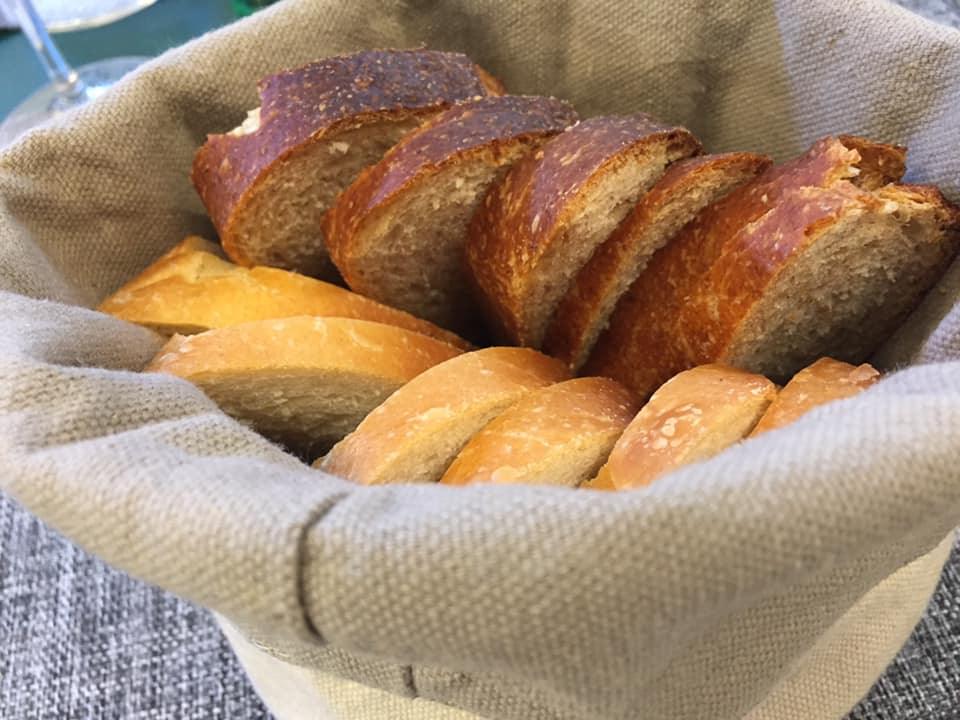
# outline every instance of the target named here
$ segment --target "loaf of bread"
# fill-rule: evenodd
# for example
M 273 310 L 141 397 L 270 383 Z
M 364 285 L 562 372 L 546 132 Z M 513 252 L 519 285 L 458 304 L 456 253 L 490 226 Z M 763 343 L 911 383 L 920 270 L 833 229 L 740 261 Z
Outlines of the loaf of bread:
M 351 318 L 388 324 L 427 335 L 464 349 L 470 345 L 461 338 L 430 323 L 329 283 L 279 269 L 263 267 L 245 268 L 221 259 L 217 245 L 196 237 L 188 237 L 132 280 L 102 302 L 98 309 L 125 320 L 146 326 L 165 334 L 189 334 L 254 321 L 306 315 Z
M 960 213 L 934 188 L 890 184 L 903 174 L 905 149 L 845 136 L 818 141 L 804 156 L 769 170 L 705 210 L 654 257 L 618 305 L 584 369 L 586 373 L 613 376 L 643 398 L 678 371 L 704 363 L 721 362 L 784 380 L 823 354 L 854 363 L 863 361 L 920 300 L 955 256 L 960 238 Z
M 638 407 L 628 391 L 616 382 L 605 378 L 577 378 L 530 392 L 488 424 L 470 440 L 445 473 L 441 481 L 446 484 L 460 485 L 480 482 L 546 484 L 574 487 L 595 475 L 608 456 L 614 444 L 637 412 Z
M 377 164 L 363 171 L 324 218 L 323 229 L 330 256 L 349 286 L 356 291 L 449 328 L 465 330 L 476 316 L 465 288 L 463 259 L 468 223 L 485 192 L 510 165 L 577 120 L 573 108 L 563 101 L 541 97 L 504 96 L 482 98 L 455 105 L 406 135 Z
M 387 149 L 420 122 L 457 101 L 504 91 L 501 85 L 462 54 L 422 50 L 375 50 L 334 57 L 263 79 L 259 87 L 261 104 L 242 125 L 227 134 L 211 135 L 197 153 L 193 165 L 193 182 L 215 225 L 227 255 L 238 264 L 275 266 L 321 277 L 334 277 L 319 225 L 323 214 L 362 168 L 378 161 Z
M 467 246 L 467 258 L 472 275 L 494 329 L 503 341 L 539 348 L 550 320 L 578 270 L 628 213 L 638 198 L 658 180 L 669 163 L 699 153 L 701 144 L 685 129 L 665 125 L 643 114 L 626 117 L 597 117 L 577 124 L 546 143 L 541 149 L 514 165 L 502 182 L 490 191 L 472 221 Z
M 777 387 L 766 377 L 715 364 L 700 366 L 680 373 L 659 388 L 624 431 L 598 475 L 584 486 L 594 489 L 621 490 L 646 486 L 661 476 L 684 465 L 708 459 L 747 436 L 756 425 L 777 394 Z
M 484 426 L 530 391 L 567 379 L 569 375 L 561 363 L 535 351 L 523 348 L 493 347 L 464 354 L 430 369 L 393 394 L 362 421 L 355 431 L 335 445 L 320 465 L 323 471 L 363 484 L 379 484 L 399 482 L 437 482 L 465 444 Z
M 174 335 L 145 370 L 149 372 L 161 372 L 179 376 L 196 385 L 230 415 L 295 452 L 308 457 L 321 453 L 354 429 L 366 415 L 394 391 L 429 368 L 460 354 L 460 350 L 439 340 L 389 325 L 345 318 L 299 317 L 248 323 L 217 329 L 191 336 Z
M 791 423 L 817 406 L 856 395 L 872 385 L 879 379 L 879 372 L 868 364 L 855 366 L 828 358 L 821 358 L 795 375 L 782 390 L 749 436 L 755 437 L 763 433 Z
M 545 352 L 567 362 L 575 372 L 584 364 L 598 337 L 606 326 L 617 302 L 645 267 L 654 253 L 666 244 L 703 209 L 754 177 L 770 165 L 769 157 L 749 153 L 730 153 L 721 155 L 706 155 L 679 161 L 670 166 L 660 180 L 640 200 L 630 213 L 580 270 L 570 289 L 557 307 L 547 331 L 543 346 Z

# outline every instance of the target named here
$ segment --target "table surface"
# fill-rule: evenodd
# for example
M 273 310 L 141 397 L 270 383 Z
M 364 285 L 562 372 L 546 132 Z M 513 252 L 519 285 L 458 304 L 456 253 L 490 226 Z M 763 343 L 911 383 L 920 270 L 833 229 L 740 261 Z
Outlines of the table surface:
M 227 718 L 250 720 L 271 717 L 252 689 L 209 613 L 109 568 L 36 520 L 7 497 L 0 494 L 0 718 L 141 718 L 145 720 Z M 925 617 L 904 649 L 869 694 L 851 714 L 849 720 L 945 720 L 960 716 L 960 548 L 957 544 Z M 160 0 L 153 7 L 106 27 L 53 36 L 69 62 L 79 65 L 106 57 L 122 55 L 155 55 L 234 19 L 230 0 Z M 18 32 L 0 32 L 0 118 L 46 80 L 25 38 Z M 937 21 L 960 27 L 959 0 L 897 0 Z

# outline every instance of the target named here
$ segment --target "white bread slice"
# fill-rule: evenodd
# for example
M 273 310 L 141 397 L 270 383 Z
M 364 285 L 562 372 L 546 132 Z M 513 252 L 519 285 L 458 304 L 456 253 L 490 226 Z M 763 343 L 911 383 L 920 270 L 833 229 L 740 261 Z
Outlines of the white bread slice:
M 360 320 L 340 318 L 296 317 L 254 322 L 217 329 L 191 336 L 174 336 L 150 363 L 145 371 L 169 373 L 185 379 L 198 386 L 227 413 L 271 439 L 306 457 L 313 457 L 353 430 L 367 413 L 398 388 L 427 369 L 459 354 L 461 350 L 435 339 L 397 327 Z
M 855 396 L 875 383 L 880 377 L 879 372 L 869 364 L 855 366 L 828 358 L 821 358 L 795 375 L 781 390 L 777 397 L 750 434 L 751 438 L 793 422 L 816 407 L 830 402 Z
M 466 257 L 492 328 L 504 342 L 539 347 L 556 308 L 582 265 L 625 217 L 641 195 L 659 179 L 669 163 L 699 153 L 701 146 L 695 137 L 683 128 L 667 126 L 644 114 L 625 117 L 596 117 L 574 125 L 513 166 L 501 183 L 490 190 L 471 222 Z
M 320 227 L 322 215 L 361 169 L 378 161 L 393 144 L 420 122 L 458 101 L 503 91 L 502 86 L 462 54 L 420 50 L 374 50 L 330 58 L 265 78 L 259 85 L 261 107 L 251 112 L 242 125 L 227 134 L 211 135 L 197 153 L 193 165 L 193 182 L 210 214 L 228 256 L 238 264 L 274 266 L 332 279 L 336 273 L 327 256 Z
M 495 417 L 530 391 L 569 378 L 561 362 L 524 348 L 493 347 L 464 354 L 430 369 L 398 390 L 363 420 L 354 432 L 333 447 L 320 466 L 322 470 L 362 484 L 378 484 L 408 482 L 437 482 L 470 438 Z
M 607 458 L 615 443 L 638 410 L 638 406 L 624 386 L 605 378 L 577 378 L 530 392 L 492 421 L 471 439 L 449 467 L 441 480 L 444 484 L 459 485 L 484 482 L 501 483 L 550 484 L 571 487 L 593 477 Z
M 653 258 L 620 302 L 584 369 L 588 373 L 615 377 L 642 398 L 675 373 L 702 363 L 719 362 L 751 370 L 782 382 L 819 357 L 830 356 L 851 363 L 863 362 L 916 305 L 949 264 L 960 246 L 960 212 L 934 188 L 884 184 L 903 173 L 905 149 L 843 136 L 819 141 L 804 156 L 770 169 L 705 210 Z
M 103 301 L 98 308 L 102 312 L 148 327 L 165 334 L 189 334 L 253 321 L 305 315 L 352 318 L 392 325 L 427 335 L 464 349 L 471 347 L 463 339 L 430 323 L 332 284 L 280 269 L 263 267 L 245 268 L 221 259 L 214 244 L 197 237 L 188 237 L 132 280 Z
M 516 161 L 577 120 L 573 108 L 565 102 L 545 97 L 504 96 L 482 98 L 455 105 L 406 135 L 377 164 L 364 170 L 324 217 L 323 229 L 330 256 L 351 289 L 449 328 L 467 330 L 475 316 L 463 271 L 467 224 L 488 188 Z
M 749 153 L 730 153 L 721 155 L 706 155 L 679 161 L 671 165 L 657 183 L 640 200 L 630 213 L 580 270 L 570 289 L 560 303 L 549 326 L 543 345 L 544 352 L 567 362 L 575 372 L 582 366 L 601 332 L 606 326 L 618 300 L 647 265 L 652 255 L 667 243 L 704 208 L 762 172 L 771 163 L 768 157 Z
M 613 449 L 608 460 L 596 477 L 584 486 L 594 489 L 626 489 L 643 487 L 669 472 L 685 465 L 708 459 L 747 436 L 776 397 L 777 387 L 765 377 L 725 366 L 712 364 L 701 366 L 678 374 L 658 389 L 629 425 Z

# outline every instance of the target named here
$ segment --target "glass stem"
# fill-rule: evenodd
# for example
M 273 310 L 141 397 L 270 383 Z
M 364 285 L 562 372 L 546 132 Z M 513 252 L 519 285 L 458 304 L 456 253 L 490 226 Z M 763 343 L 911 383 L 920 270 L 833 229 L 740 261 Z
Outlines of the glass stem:
M 56 86 L 59 99 L 64 105 L 68 105 L 86 92 L 85 88 L 77 73 L 66 61 L 50 37 L 31 0 L 14 0 L 13 4 L 20 27 L 28 38 L 52 83 Z

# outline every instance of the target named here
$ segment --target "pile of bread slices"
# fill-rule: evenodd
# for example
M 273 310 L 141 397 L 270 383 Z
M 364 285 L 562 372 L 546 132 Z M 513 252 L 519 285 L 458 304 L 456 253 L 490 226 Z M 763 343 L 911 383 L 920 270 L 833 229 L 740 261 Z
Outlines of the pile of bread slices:
M 383 50 L 327 59 L 267 78 L 260 83 L 261 104 L 238 128 L 209 138 L 194 160 L 193 181 L 219 233 L 220 245 L 189 237 L 102 303 L 101 310 L 174 336 L 147 369 L 179 375 L 198 385 L 227 412 L 330 472 L 360 482 L 540 482 L 610 489 L 640 486 L 684 463 L 705 458 L 751 435 L 786 423 L 819 403 L 851 395 L 876 380 L 877 372 L 862 364 L 932 287 L 960 248 L 960 212 L 934 187 L 902 184 L 906 149 L 851 136 L 824 137 L 802 155 L 779 165 L 755 153 L 706 154 L 694 134 L 643 114 L 579 119 L 570 104 L 553 98 L 508 95 L 500 83 L 463 55 L 425 50 Z

